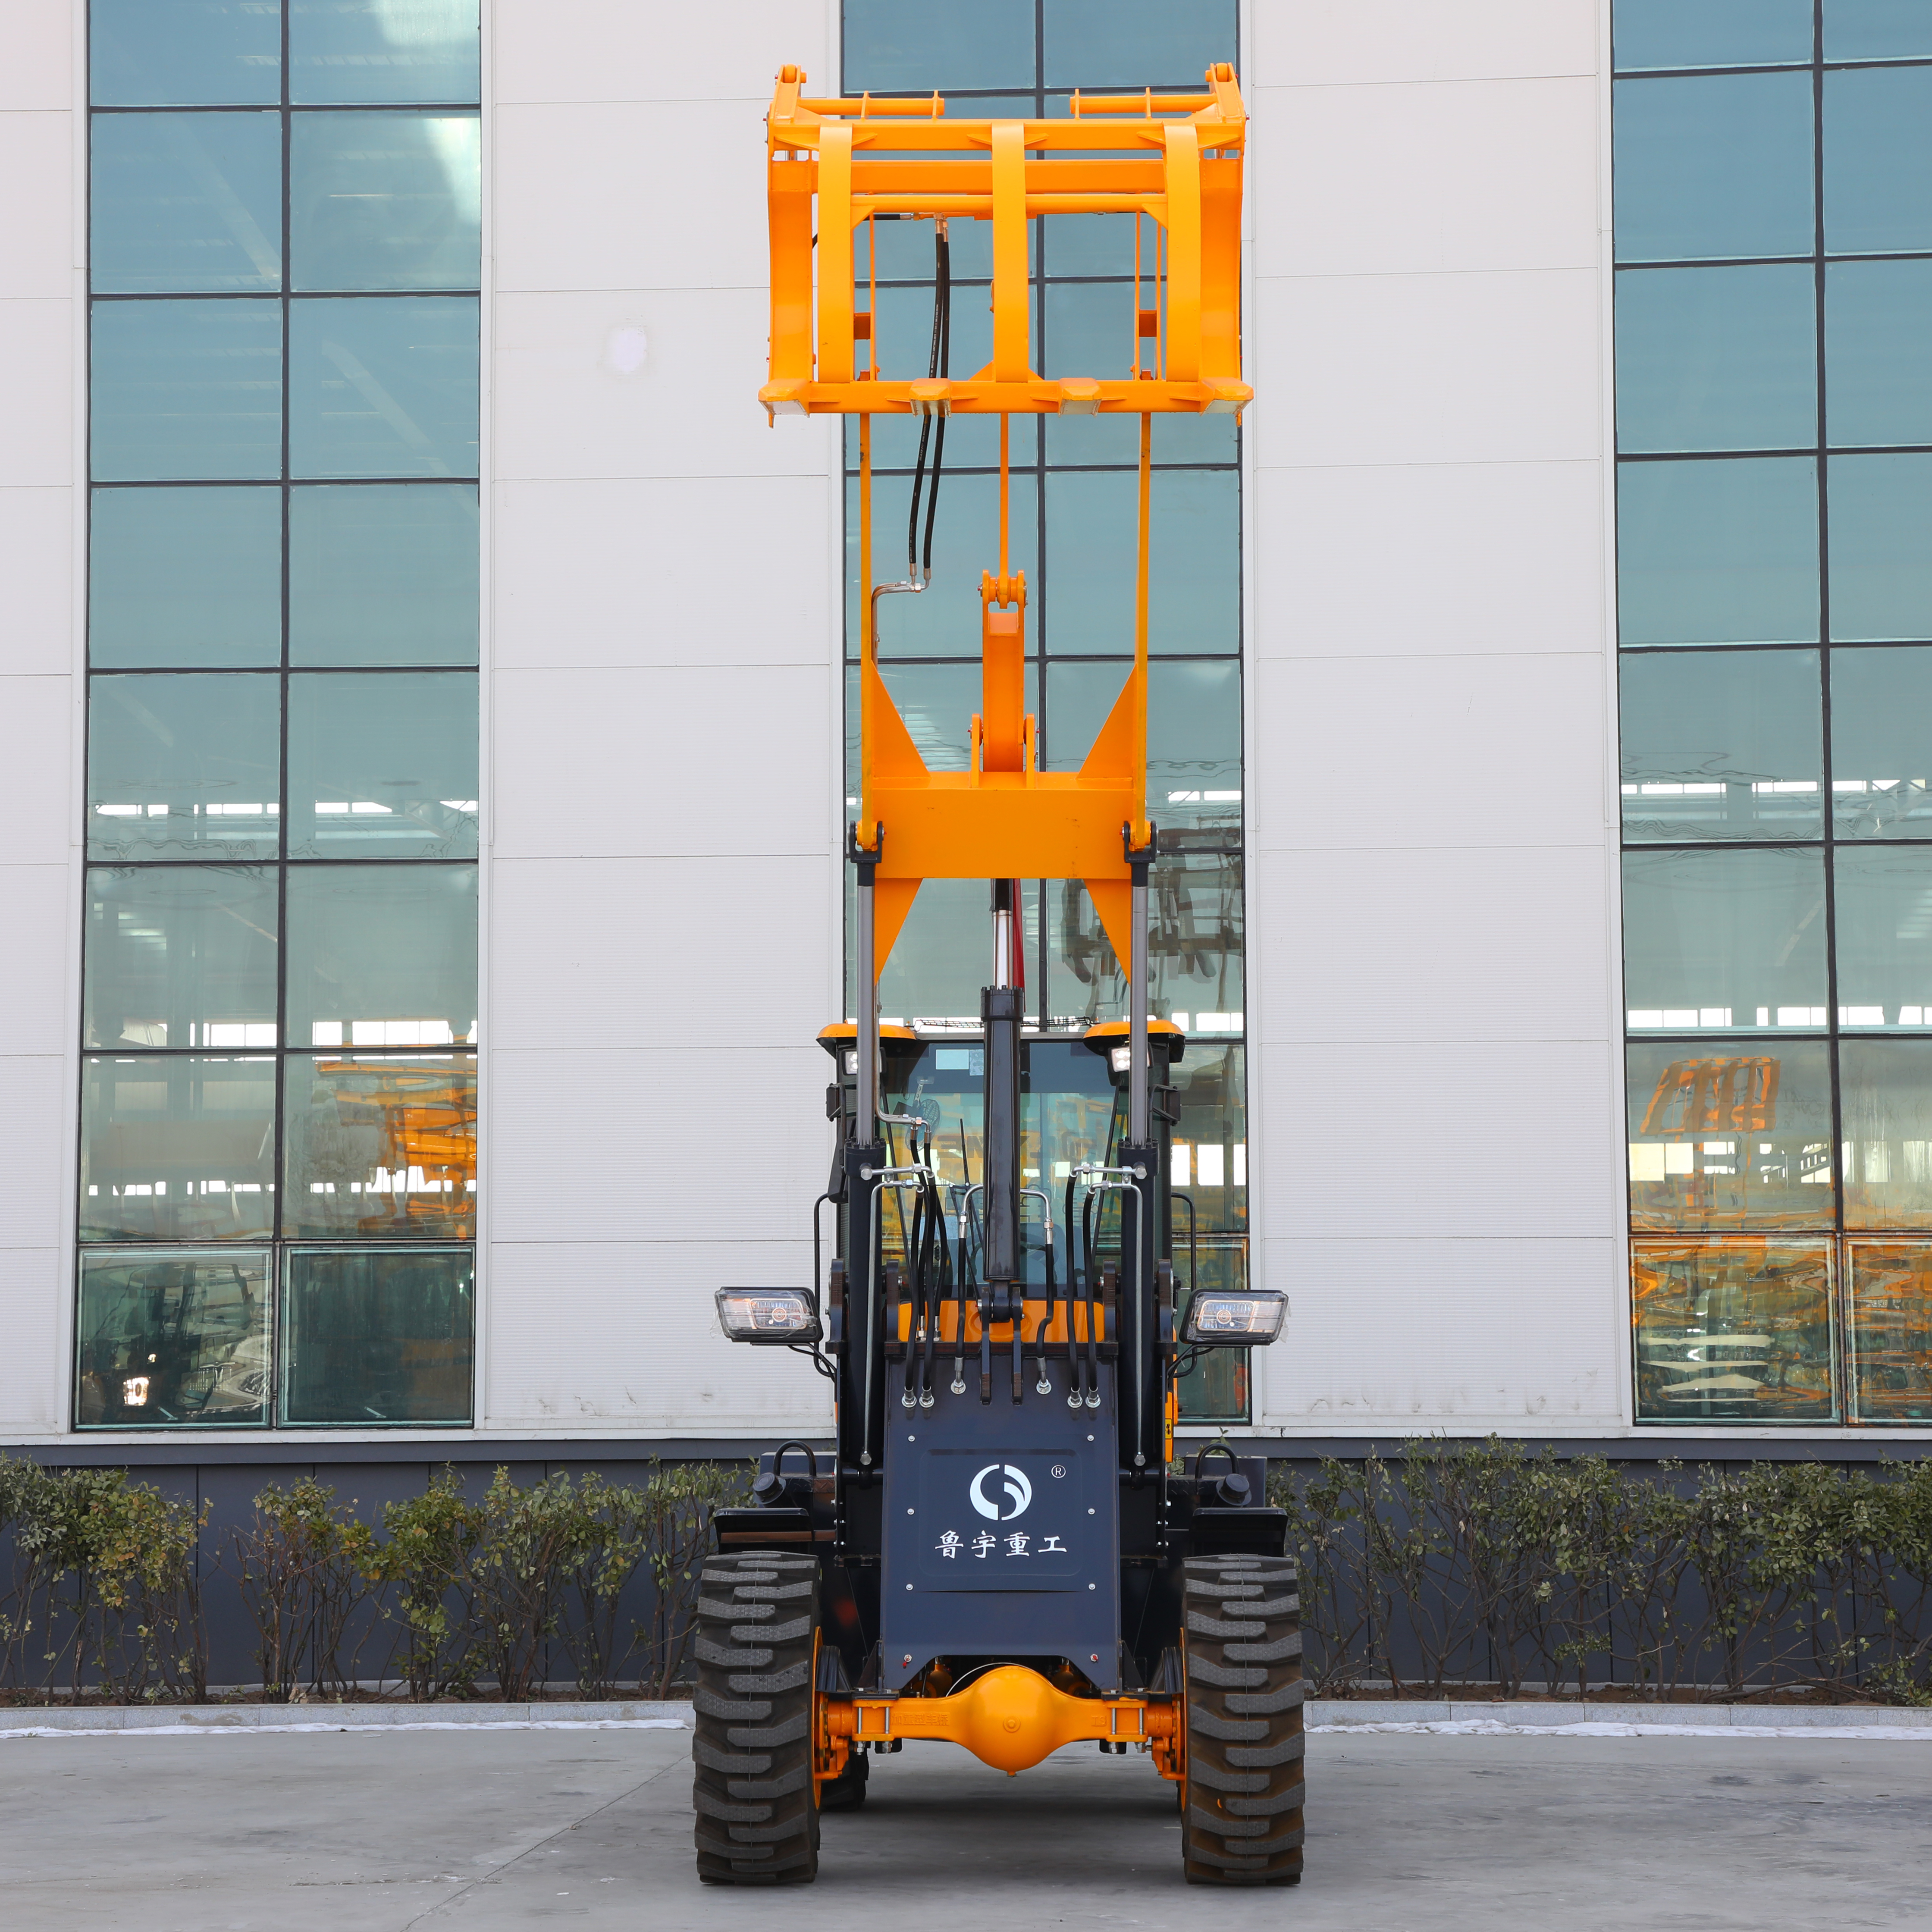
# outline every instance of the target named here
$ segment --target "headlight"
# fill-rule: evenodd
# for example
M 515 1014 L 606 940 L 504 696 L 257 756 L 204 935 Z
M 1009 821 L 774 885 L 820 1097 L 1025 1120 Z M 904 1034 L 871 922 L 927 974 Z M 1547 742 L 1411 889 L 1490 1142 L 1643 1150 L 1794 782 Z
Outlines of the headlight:
M 733 1341 L 772 1345 L 817 1342 L 822 1332 L 814 1298 L 806 1291 L 788 1288 L 720 1288 L 715 1297 L 719 1322 L 726 1336 Z
M 1190 1301 L 1183 1330 L 1183 1340 L 1190 1344 L 1266 1346 L 1278 1338 L 1286 1311 L 1286 1297 L 1277 1291 L 1258 1290 L 1238 1293 L 1198 1292 Z

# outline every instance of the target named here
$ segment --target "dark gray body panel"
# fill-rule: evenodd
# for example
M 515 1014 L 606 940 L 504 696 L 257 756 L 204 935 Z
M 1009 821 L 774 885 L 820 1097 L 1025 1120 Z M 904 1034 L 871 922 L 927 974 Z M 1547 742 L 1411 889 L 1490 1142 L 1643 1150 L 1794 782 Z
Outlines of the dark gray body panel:
M 936 1377 L 934 1407 L 906 1412 L 894 1395 L 889 1406 L 885 1466 L 880 1623 L 884 1688 L 898 1690 L 937 1656 L 1066 1656 L 1103 1690 L 1118 1688 L 1119 1554 L 1118 1448 L 1112 1370 L 1102 1367 L 1101 1406 L 1069 1409 L 1064 1364 L 1051 1364 L 1052 1394 L 1037 1394 L 1034 1364 L 1028 1359 L 1022 1405 L 1011 1402 L 1006 1361 L 996 1352 L 994 1402 L 980 1402 L 976 1361 L 968 1361 L 966 1394 L 951 1394 L 949 1363 Z

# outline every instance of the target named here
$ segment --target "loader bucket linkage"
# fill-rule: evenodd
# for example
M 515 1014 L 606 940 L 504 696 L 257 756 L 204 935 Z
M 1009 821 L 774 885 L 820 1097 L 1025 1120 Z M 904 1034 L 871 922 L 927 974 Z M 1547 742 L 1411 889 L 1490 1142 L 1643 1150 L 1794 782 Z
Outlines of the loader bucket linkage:
M 1159 839 L 1145 808 L 1152 416 L 1238 412 L 1252 398 L 1240 370 L 1240 229 L 1245 112 L 1232 67 L 1217 64 L 1198 94 L 1073 96 L 1064 118 L 956 120 L 940 99 L 808 98 L 801 70 L 782 69 L 767 122 L 772 298 L 767 412 L 858 417 L 861 793 L 846 854 L 856 874 L 857 1018 L 825 1029 L 838 1146 L 826 1194 L 836 1226 L 831 1268 L 810 1288 L 719 1289 L 719 1318 L 731 1339 L 803 1352 L 834 1384 L 836 1452 L 784 1444 L 761 1458 L 752 1507 L 719 1512 L 698 1610 L 694 1804 L 699 1875 L 712 1883 L 799 1882 L 816 1875 L 820 1813 L 862 1802 L 871 1758 L 915 1740 L 948 1740 L 1015 1775 L 1071 1742 L 1144 1752 L 1178 1789 L 1186 1876 L 1202 1883 L 1294 1883 L 1302 1868 L 1301 1684 L 1298 1596 L 1282 1513 L 1265 1506 L 1259 1458 L 1172 1466 L 1178 1379 L 1205 1348 L 1271 1342 L 1284 1312 L 1278 1293 L 1211 1292 L 1175 1280 L 1168 1113 L 1159 1105 L 1186 1041 L 1149 1012 L 1147 890 Z M 1139 418 L 1138 549 L 1132 670 L 1090 754 L 1077 772 L 1041 770 L 1035 719 L 1024 711 L 1026 578 L 1009 561 L 1010 417 L 1097 412 Z M 982 693 L 964 772 L 928 770 L 879 674 L 880 600 L 927 589 L 947 422 L 974 414 L 999 418 L 999 551 L 980 578 Z M 1114 368 L 1048 380 L 1032 370 L 1028 222 L 1043 214 L 1135 218 L 1135 308 Z M 922 884 L 934 878 L 988 883 L 992 971 L 970 1044 L 880 1022 L 878 978 Z M 1020 880 L 1082 880 L 1126 978 L 1128 1016 L 1071 1040 L 1027 1033 L 1022 968 Z M 932 332 L 889 367 L 875 291 L 878 221 L 931 224 L 935 300 Z M 920 423 L 904 578 L 875 581 L 872 432 L 880 415 Z M 992 359 L 970 375 L 951 370 L 950 232 L 962 220 L 991 225 Z

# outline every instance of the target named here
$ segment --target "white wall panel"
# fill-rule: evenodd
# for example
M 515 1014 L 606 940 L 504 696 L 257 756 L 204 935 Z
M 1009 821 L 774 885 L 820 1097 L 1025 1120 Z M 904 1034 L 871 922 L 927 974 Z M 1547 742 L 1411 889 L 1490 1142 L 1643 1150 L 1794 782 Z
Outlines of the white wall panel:
M 787 1351 L 735 1346 L 725 1340 L 716 1322 L 712 1292 L 721 1286 L 804 1285 L 810 1276 L 810 1242 L 735 1238 L 500 1244 L 492 1249 L 489 1383 L 482 1408 L 484 1426 L 554 1432 L 576 1430 L 704 1435 L 830 1430 L 829 1386 L 804 1359 Z
M 501 102 L 557 102 L 769 100 L 777 69 L 786 62 L 804 65 L 815 91 L 836 92 L 838 75 L 826 64 L 826 48 L 836 29 L 836 7 L 824 0 L 733 0 L 728 10 L 684 5 L 613 4 L 613 0 L 498 0 L 494 8 L 496 97 Z M 686 169 L 696 197 L 696 171 L 710 156 L 701 151 L 688 158 Z
M 835 858 L 699 857 L 500 860 L 496 866 L 490 1039 L 500 1052 L 569 1048 L 590 1042 L 616 1049 L 652 1049 L 677 1041 L 713 1041 L 734 1048 L 798 1048 L 835 1017 L 836 992 L 821 969 L 832 940 Z
M 811 1202 L 823 1189 L 830 1166 L 831 1129 L 823 1117 L 827 1057 L 809 1040 L 788 1050 L 744 1048 L 667 1024 L 665 1046 L 647 1051 L 596 1048 L 494 1053 L 489 1118 L 491 1239 L 494 1241 L 792 1240 L 809 1237 Z M 701 970 L 702 948 L 694 944 L 690 958 Z
M 502 107 L 493 125 L 494 252 L 500 291 L 725 287 L 755 291 L 762 307 L 768 277 L 764 119 L 769 96 L 730 102 L 645 100 Z
M 561 669 L 700 663 L 713 665 L 824 664 L 828 623 L 825 559 L 838 540 L 836 494 L 824 473 L 812 476 L 726 477 L 499 484 L 494 494 L 493 660 L 499 668 Z
M 4 585 L 4 621 L 0 622 L 0 676 L 68 672 L 73 661 L 74 518 L 77 513 L 76 494 L 68 486 L 0 488 L 0 585 Z
M 1263 848 L 1353 848 L 1606 844 L 1604 664 L 1594 654 L 1527 656 L 1263 659 L 1252 667 L 1250 700 L 1256 715 L 1256 769 L 1250 773 L 1250 842 Z M 1488 909 L 1472 904 L 1464 916 L 1480 920 Z
M 1268 277 L 1594 266 L 1598 253 L 1596 80 L 1586 76 L 1464 84 L 1273 87 L 1259 90 L 1250 101 L 1258 127 L 1250 181 L 1257 214 L 1253 252 L 1256 273 Z
M 1591 456 L 1601 447 L 1601 378 L 1598 364 L 1599 292 L 1597 274 L 1586 268 L 1455 274 L 1262 278 L 1256 287 L 1254 320 L 1247 335 L 1258 400 L 1252 421 L 1258 466 L 1555 460 Z
M 0 297 L 66 298 L 71 294 L 74 261 L 74 200 L 71 189 L 74 123 L 70 112 L 0 112 L 0 182 L 4 182 L 8 205 L 4 246 L 0 248 Z
M 4 1177 L 4 1192 L 0 1192 L 0 1249 L 51 1248 L 72 1224 L 74 1204 L 62 1185 L 68 1124 L 71 1118 L 64 1091 L 69 1063 L 59 1055 L 0 1054 L 0 1177 Z M 56 1309 L 50 1304 L 44 1314 L 49 1324 L 56 1319 Z M 10 1346 L 14 1336 L 0 1327 L 0 1336 Z M 32 1324 L 19 1334 L 32 1337 Z
M 67 992 L 74 952 L 69 869 L 64 862 L 0 865 L 0 906 L 4 906 L 5 941 L 0 946 L 0 1054 L 59 1054 L 68 1045 Z M 0 680 L 0 703 L 4 703 L 7 683 Z
M 1614 1296 L 1606 1290 L 1616 1268 L 1616 1244 L 1607 1239 L 1410 1239 L 1392 1232 L 1369 1239 L 1274 1239 L 1265 1246 L 1264 1278 L 1290 1294 L 1292 1313 L 1282 1340 L 1269 1351 L 1264 1372 L 1268 1426 L 1320 1434 L 1384 1433 L 1390 1448 L 1400 1433 L 1599 1430 L 1625 1418 L 1628 1352 Z
M 1439 0 L 1258 0 L 1252 10 L 1253 30 L 1244 77 L 1250 86 L 1404 81 L 1447 81 L 1594 73 L 1598 58 L 1599 0 L 1482 0 L 1481 4 L 1447 4 Z
M 4 718 L 4 754 L 0 756 L 0 825 L 6 827 L 5 857 L 22 863 L 66 860 L 72 841 L 71 748 L 74 706 L 79 699 L 71 676 L 10 676 L 0 681 L 0 718 Z
M 74 448 L 73 303 L 64 298 L 0 298 L 0 382 L 3 382 L 4 434 L 0 435 L 0 487 L 66 484 L 73 478 Z
M 1608 956 L 1606 855 L 1598 846 L 1262 852 L 1249 863 L 1250 902 L 1264 928 L 1256 936 L 1258 952 L 1272 963 L 1265 1004 L 1250 1021 L 1250 1034 L 1268 1042 L 1600 1040 L 1605 1037 L 1605 970 Z M 1412 1078 L 1432 1078 L 1432 1062 L 1418 1054 Z M 1347 907 L 1346 928 L 1334 915 Z
M 1600 650 L 1604 640 L 1603 470 L 1598 460 L 1568 463 L 1350 466 L 1261 470 L 1251 483 L 1256 524 L 1269 532 L 1270 548 L 1258 566 L 1267 590 L 1258 606 L 1255 650 L 1263 656 L 1352 656 Z
M 1402 1042 L 1381 1040 L 1251 1047 L 1253 1084 L 1268 1094 L 1263 1170 L 1250 1178 L 1260 1197 L 1268 1239 L 1320 1236 L 1431 1239 L 1612 1237 L 1611 1195 L 1605 1182 L 1616 1155 L 1610 1043 Z M 1411 1339 L 1397 1334 L 1387 1346 L 1406 1352 Z
M 74 98 L 75 7 L 71 0 L 13 0 L 0 11 L 0 110 L 68 110 Z M 65 190 L 70 172 L 64 162 L 55 179 L 44 184 L 55 192 Z
M 496 303 L 494 474 L 500 478 L 659 476 L 824 476 L 835 434 L 824 419 L 791 419 L 772 429 L 755 398 L 766 375 L 769 310 L 760 292 L 664 290 L 502 296 Z M 631 366 L 642 338 L 642 361 Z
M 68 1292 L 57 1249 L 0 1246 L 0 1430 L 23 1437 L 56 1434 L 64 1423 L 66 1378 L 60 1358 L 61 1311 Z
M 771 854 L 824 855 L 830 841 L 823 808 L 832 767 L 836 726 L 826 671 L 780 665 L 756 671 L 683 667 L 561 674 L 501 673 L 494 679 L 494 838 L 502 856 Z M 703 951 L 702 925 L 689 926 L 689 943 Z

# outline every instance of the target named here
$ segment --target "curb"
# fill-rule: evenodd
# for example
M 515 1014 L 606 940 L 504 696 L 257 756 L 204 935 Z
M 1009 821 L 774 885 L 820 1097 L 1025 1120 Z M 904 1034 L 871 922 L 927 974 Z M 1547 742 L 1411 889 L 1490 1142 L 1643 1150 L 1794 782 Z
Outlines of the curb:
M 104 1706 L 69 1708 L 27 1707 L 0 1708 L 0 1737 L 75 1734 L 227 1732 L 334 1732 L 356 1730 L 686 1727 L 693 1709 L 689 1702 L 627 1701 L 539 1703 L 332 1704 L 320 1702 L 277 1705 Z
M 689 1702 L 630 1700 L 540 1703 L 387 1704 L 105 1706 L 71 1709 L 27 1707 L 0 1709 L 0 1738 L 63 1735 L 496 1730 L 688 1728 L 693 1711 Z M 1780 1735 L 1891 1732 L 1932 1737 L 1932 1708 L 1878 1706 L 1804 1706 L 1310 1700 L 1306 1708 L 1308 1729 L 1323 1731 L 1417 1732 L 1451 1727 L 1460 1732 L 1576 1733 L 1586 1728 L 1621 1734 L 1762 1732 Z

